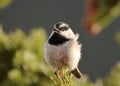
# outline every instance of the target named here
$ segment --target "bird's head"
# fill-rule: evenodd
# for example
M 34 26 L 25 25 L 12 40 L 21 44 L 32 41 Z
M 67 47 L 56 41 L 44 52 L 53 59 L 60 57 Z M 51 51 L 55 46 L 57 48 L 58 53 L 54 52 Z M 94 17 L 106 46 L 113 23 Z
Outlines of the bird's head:
M 75 36 L 73 32 L 68 24 L 63 22 L 58 22 L 58 23 L 54 25 L 53 29 L 54 33 L 56 33 L 67 38 L 73 38 Z

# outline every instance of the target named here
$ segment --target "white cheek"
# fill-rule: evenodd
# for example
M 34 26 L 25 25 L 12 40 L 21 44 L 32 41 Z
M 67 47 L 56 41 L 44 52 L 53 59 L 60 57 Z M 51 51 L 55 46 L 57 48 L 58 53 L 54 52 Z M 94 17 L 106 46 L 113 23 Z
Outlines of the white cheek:
M 72 30 L 70 28 L 69 30 L 60 32 L 60 34 L 66 37 L 67 38 L 74 38 L 75 36 Z

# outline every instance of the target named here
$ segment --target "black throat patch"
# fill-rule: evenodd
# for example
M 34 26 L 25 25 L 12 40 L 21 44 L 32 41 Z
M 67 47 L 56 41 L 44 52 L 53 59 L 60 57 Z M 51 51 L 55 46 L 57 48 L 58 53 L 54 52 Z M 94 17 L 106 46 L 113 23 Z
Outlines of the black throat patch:
M 65 37 L 58 34 L 59 33 L 54 33 L 48 41 L 50 44 L 55 45 L 59 45 L 64 43 L 70 40 L 71 39 L 65 38 Z

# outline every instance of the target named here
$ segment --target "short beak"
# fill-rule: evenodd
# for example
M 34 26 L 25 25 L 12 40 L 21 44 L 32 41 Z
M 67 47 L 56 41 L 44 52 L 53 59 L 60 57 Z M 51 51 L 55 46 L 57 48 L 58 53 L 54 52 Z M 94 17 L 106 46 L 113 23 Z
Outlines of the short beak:
M 53 30 L 58 33 L 60 31 L 58 29 L 54 28 Z

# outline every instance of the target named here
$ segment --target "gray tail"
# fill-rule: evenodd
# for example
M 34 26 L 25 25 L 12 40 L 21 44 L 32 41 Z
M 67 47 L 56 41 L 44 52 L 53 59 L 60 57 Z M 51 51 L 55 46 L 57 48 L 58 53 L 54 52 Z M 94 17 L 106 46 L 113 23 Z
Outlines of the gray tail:
M 78 68 L 76 68 L 70 72 L 77 78 L 81 78 L 82 76 L 82 74 Z

